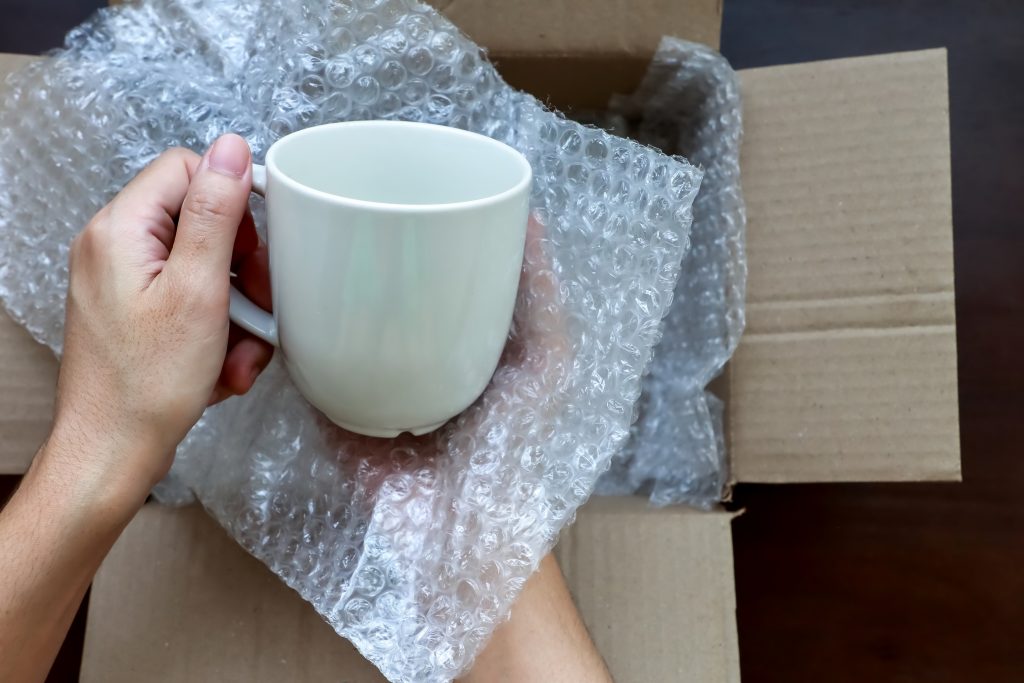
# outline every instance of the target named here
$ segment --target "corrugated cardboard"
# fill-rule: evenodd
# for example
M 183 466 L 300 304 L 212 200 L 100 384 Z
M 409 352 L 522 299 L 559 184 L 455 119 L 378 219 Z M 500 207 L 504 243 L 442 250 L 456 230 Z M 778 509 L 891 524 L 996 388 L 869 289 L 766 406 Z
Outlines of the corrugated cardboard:
M 742 149 L 743 189 L 748 208 L 748 326 L 731 366 L 729 392 L 730 440 L 733 474 L 738 481 L 763 482 L 959 479 L 960 473 L 946 59 L 945 49 L 742 71 L 746 143 Z
M 749 330 L 728 373 L 728 429 L 737 480 L 760 481 L 953 479 L 959 477 L 945 56 L 942 50 L 746 71 L 742 74 L 747 124 L 742 163 L 749 218 Z M 124 534 L 100 571 L 92 592 L 82 681 L 375 681 L 381 679 L 294 594 L 237 546 L 198 509 L 171 511 L 148 505 Z M 640 500 L 600 499 L 588 504 L 557 550 L 586 623 L 620 683 L 635 681 L 738 681 L 729 514 L 647 509 Z M 636 4 L 606 0 L 586 5 L 530 1 L 502 21 L 488 0 L 454 0 L 444 10 L 492 52 L 511 82 L 567 106 L 598 106 L 614 91 L 630 91 L 662 31 L 699 39 L 706 28 L 716 36 L 721 7 L 717 0 L 678 4 L 657 0 Z M 0 470 L 21 471 L 46 431 L 54 378 L 54 361 L 9 320 L 0 315 Z M 624 26 L 615 18 L 645 11 L 644 26 Z M 0 70 L 12 66 L 11 58 L 0 57 Z M 698 4 L 715 12 L 690 14 Z
M 642 0 L 586 0 L 585 5 L 572 0 L 518 0 L 508 3 L 496 3 L 491 0 L 424 0 L 443 13 L 480 45 L 486 46 L 490 55 L 498 58 L 521 55 L 546 56 L 585 56 L 606 55 L 644 57 L 649 59 L 663 35 L 676 35 L 717 47 L 719 42 L 723 0 Z M 131 0 L 109 0 L 111 5 L 123 4 Z
M 81 676 L 82 683 L 223 681 L 253 683 L 344 681 L 365 683 L 385 680 L 344 640 L 338 637 L 313 609 L 243 550 L 198 507 L 175 510 L 147 504 L 117 543 L 94 582 Z M 651 514 L 642 500 L 603 500 L 588 506 L 560 546 L 560 559 L 583 615 L 619 683 L 738 681 L 729 515 L 676 509 Z M 653 548 L 661 548 L 665 556 L 636 562 Z
M 51 421 L 58 364 L 50 351 L 33 340 L 25 330 L 0 311 L 0 405 L 0 474 L 20 474 L 26 470 L 34 454 L 48 433 Z
M 588 0 L 582 3 L 571 0 L 525 0 L 497 3 L 492 0 L 428 0 L 480 45 L 487 46 L 488 52 L 510 84 L 529 91 L 552 106 L 565 110 L 603 108 L 611 92 L 630 92 L 642 76 L 663 35 L 672 35 L 718 47 L 722 10 L 721 0 L 643 0 Z
M 723 512 L 701 512 L 682 507 L 651 509 L 642 498 L 594 498 L 580 511 L 576 523 L 562 534 L 556 553 L 582 617 L 618 683 L 667 681 L 703 683 L 739 681 L 739 668 L 731 537 L 731 515 Z
M 487 47 L 489 54 L 498 58 L 516 55 L 550 56 L 557 55 L 591 56 L 595 55 L 632 56 L 650 58 L 663 35 L 676 35 L 717 47 L 720 35 L 722 0 L 643 0 L 587 0 L 585 4 L 570 0 L 519 0 L 509 3 L 497 3 L 492 0 L 427 0 L 429 4 L 440 10 L 477 43 Z
M 57 364 L 50 352 L 33 341 L 26 331 L 0 312 L 0 417 L 0 474 L 16 474 L 24 472 L 35 452 L 47 434 L 51 420 Z M 0 53 L 0 90 L 6 75 L 39 58 L 33 57 Z
M 381 675 L 286 585 L 227 536 L 200 506 L 175 510 L 147 504 L 115 545 L 94 582 L 89 610 L 94 615 L 87 629 L 87 643 L 80 679 L 83 683 L 229 681 L 249 682 L 306 681 L 382 681 Z

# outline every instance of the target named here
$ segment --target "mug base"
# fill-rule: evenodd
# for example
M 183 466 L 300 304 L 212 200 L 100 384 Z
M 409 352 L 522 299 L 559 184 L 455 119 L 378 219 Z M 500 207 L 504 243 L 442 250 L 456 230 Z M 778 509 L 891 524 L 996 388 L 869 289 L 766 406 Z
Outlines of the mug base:
M 379 438 L 394 438 L 403 433 L 408 432 L 415 436 L 420 436 L 435 431 L 447 423 L 448 419 L 440 422 L 425 426 L 405 429 L 370 428 L 337 421 L 334 422 L 339 426 L 348 431 L 367 436 Z

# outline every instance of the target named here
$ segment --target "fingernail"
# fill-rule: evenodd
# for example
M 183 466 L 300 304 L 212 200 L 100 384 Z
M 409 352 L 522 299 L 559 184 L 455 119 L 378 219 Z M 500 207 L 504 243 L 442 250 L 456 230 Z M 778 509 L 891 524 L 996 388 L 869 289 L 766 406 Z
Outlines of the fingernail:
M 230 134 L 221 137 L 216 140 L 208 153 L 208 164 L 209 168 L 219 173 L 240 178 L 244 175 L 250 166 L 250 152 L 246 141 L 238 135 Z

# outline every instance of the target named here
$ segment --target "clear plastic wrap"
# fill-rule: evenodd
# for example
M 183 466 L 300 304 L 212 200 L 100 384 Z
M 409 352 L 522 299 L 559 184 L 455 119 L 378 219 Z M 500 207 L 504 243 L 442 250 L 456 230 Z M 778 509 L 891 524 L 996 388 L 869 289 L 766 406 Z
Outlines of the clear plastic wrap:
M 633 426 L 629 442 L 597 485 L 599 493 L 649 492 L 654 504 L 687 503 L 706 508 L 720 500 L 729 480 L 723 426 L 723 405 L 705 386 L 719 374 L 737 346 L 744 324 L 744 303 L 746 283 L 745 232 L 746 218 L 740 183 L 739 155 L 742 130 L 741 102 L 737 75 L 722 56 L 705 46 L 673 38 L 664 38 L 643 82 L 634 94 L 616 98 L 605 116 L 620 127 L 627 121 L 637 122 L 630 134 L 640 141 L 686 157 L 705 171 L 700 191 L 694 203 L 690 248 L 684 258 L 675 296 L 639 402 L 639 418 Z
M 0 293 L 10 314 L 59 354 L 69 241 L 88 219 L 143 166 L 172 144 L 202 150 L 224 131 L 244 134 L 259 160 L 273 141 L 293 130 L 339 119 L 400 118 L 464 127 L 503 140 L 525 154 L 536 172 L 531 204 L 545 236 L 528 250 L 509 348 L 487 392 L 470 410 L 432 435 L 375 441 L 339 430 L 303 401 L 278 363 L 273 363 L 250 394 L 210 409 L 179 449 L 171 475 L 155 492 L 164 502 L 183 503 L 197 498 L 243 547 L 267 564 L 392 681 L 446 681 L 465 671 L 540 561 L 627 440 L 642 382 L 674 295 L 695 296 L 672 329 L 693 339 L 665 349 L 692 358 L 660 366 L 649 385 L 665 393 L 677 371 L 694 400 L 734 343 L 740 321 L 733 295 L 742 293 L 740 251 L 706 270 L 701 259 L 686 266 L 709 285 L 704 289 L 675 288 L 689 238 L 693 202 L 703 173 L 684 159 L 567 120 L 503 83 L 477 47 L 433 9 L 407 0 L 215 2 L 211 0 L 155 0 L 103 12 L 68 36 L 66 50 L 13 76 L 0 115 Z M 619 467 L 633 483 L 646 463 L 668 464 L 634 447 Z M 634 445 L 644 441 L 644 424 L 677 416 L 655 416 L 659 406 L 679 405 L 657 397 L 634 432 Z M 685 427 L 697 435 L 711 428 L 706 402 Z M 685 320 L 695 309 L 707 319 L 695 328 Z M 710 54 L 704 47 L 683 45 L 680 49 Z

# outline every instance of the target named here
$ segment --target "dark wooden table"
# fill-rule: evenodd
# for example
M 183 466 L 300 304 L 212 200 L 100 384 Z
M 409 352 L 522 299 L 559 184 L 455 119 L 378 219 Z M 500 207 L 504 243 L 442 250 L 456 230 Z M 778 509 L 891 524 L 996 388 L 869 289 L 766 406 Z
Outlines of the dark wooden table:
M 741 486 L 734 498 L 748 513 L 734 523 L 741 661 L 745 682 L 921 682 L 1024 681 L 1024 456 L 1024 224 L 1024 3 L 1012 0 L 818 0 L 725 0 L 722 51 L 737 68 L 941 46 L 949 48 L 953 198 L 960 399 L 964 484 L 956 485 Z
M 1024 481 L 1024 458 L 1017 453 L 1024 440 L 1024 220 L 1024 176 L 1019 158 L 1024 156 L 1024 1 L 1013 0 L 726 0 L 722 50 L 737 68 L 943 46 L 949 47 L 961 420 L 965 483 L 957 485 L 858 485 L 740 486 L 735 502 L 749 511 L 734 524 L 742 670 L 745 683 L 950 682 L 1024 680 Z M 58 44 L 63 33 L 101 3 L 97 0 L 0 0 L 0 51 L 38 52 Z M 50 680 L 75 681 L 84 621 L 80 613 Z M 14 478 L 1 478 L 0 499 L 14 486 Z

